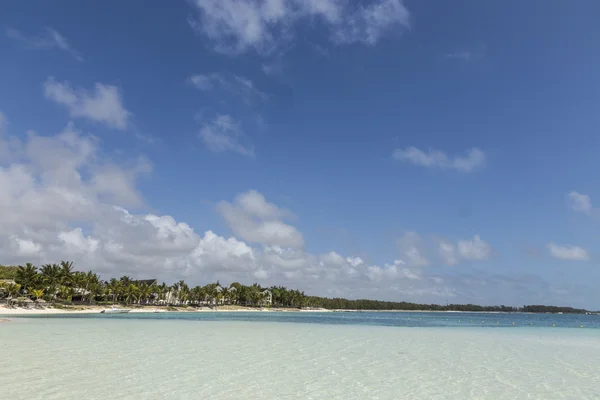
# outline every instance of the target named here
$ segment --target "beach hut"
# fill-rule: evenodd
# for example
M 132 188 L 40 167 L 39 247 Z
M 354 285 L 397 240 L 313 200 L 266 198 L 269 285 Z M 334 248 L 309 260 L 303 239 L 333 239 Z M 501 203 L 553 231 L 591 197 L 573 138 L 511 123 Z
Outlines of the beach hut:
M 17 304 L 19 306 L 23 306 L 27 308 L 29 308 L 32 303 L 33 305 L 33 301 L 30 299 L 26 297 L 19 297 L 15 299 L 12 299 L 13 304 Z
M 25 298 L 22 302 L 22 303 L 26 308 L 30 308 L 33 304 L 34 303 L 33 300 L 29 299 L 30 298 Z
M 43 299 L 40 298 L 35 301 L 36 308 L 45 308 L 43 307 L 47 305 L 47 302 Z

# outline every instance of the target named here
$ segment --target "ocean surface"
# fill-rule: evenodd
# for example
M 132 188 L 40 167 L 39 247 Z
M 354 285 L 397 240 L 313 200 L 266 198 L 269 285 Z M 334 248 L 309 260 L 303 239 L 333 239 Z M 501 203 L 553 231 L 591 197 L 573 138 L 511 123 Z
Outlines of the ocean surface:
M 0 399 L 382 399 L 600 399 L 600 316 L 528 314 L 425 313 L 178 313 L 107 315 L 100 314 L 14 318 L 0 325 Z

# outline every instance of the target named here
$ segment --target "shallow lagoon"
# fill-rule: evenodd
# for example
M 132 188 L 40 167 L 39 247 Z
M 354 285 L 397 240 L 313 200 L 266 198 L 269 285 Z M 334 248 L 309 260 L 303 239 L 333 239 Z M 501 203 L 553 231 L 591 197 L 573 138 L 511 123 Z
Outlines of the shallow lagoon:
M 17 399 L 247 399 L 600 399 L 600 317 L 564 315 L 437 313 L 165 313 L 105 316 L 93 314 L 63 317 L 13 318 L 0 326 L 0 385 L 4 398 Z

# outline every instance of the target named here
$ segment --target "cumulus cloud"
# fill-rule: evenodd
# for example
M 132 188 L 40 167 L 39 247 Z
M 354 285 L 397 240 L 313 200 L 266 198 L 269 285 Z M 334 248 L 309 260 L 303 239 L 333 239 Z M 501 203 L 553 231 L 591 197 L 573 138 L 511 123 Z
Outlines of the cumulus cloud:
M 473 148 L 468 151 L 466 156 L 456 156 L 452 157 L 441 151 L 429 149 L 427 152 L 414 147 L 408 147 L 403 149 L 396 149 L 393 154 L 393 158 L 400 161 L 409 162 L 416 165 L 429 168 L 452 169 L 463 172 L 470 172 L 484 165 L 486 160 L 485 153 L 481 150 L 477 148 Z
M 408 265 L 412 266 L 421 267 L 430 265 L 430 261 L 424 256 L 424 246 L 423 239 L 415 232 L 409 232 L 404 233 L 397 241 L 397 245 L 404 256 Z
M 33 262 L 38 265 L 63 259 L 74 260 L 77 269 L 99 271 L 103 278 L 125 275 L 140 278 L 155 278 L 171 282 L 184 278 L 192 285 L 218 280 L 250 283 L 257 280 L 264 285 L 284 285 L 305 290 L 308 294 L 347 297 L 434 302 L 457 295 L 452 283 L 428 269 L 422 239 L 415 232 L 408 232 L 398 242 L 402 257 L 388 264 L 371 263 L 366 256 L 345 255 L 335 251 L 314 254 L 304 250 L 304 235 L 288 222 L 296 219 L 293 213 L 267 200 L 264 195 L 256 191 L 241 192 L 231 201 L 219 202 L 217 208 L 235 235 L 227 237 L 208 229 L 201 233 L 188 224 L 167 214 L 142 212 L 147 207 L 137 188 L 137 180 L 151 171 L 149 161 L 142 159 L 126 160 L 122 163 L 109 160 L 103 153 L 99 139 L 80 132 L 70 123 L 63 131 L 51 136 L 43 136 L 30 132 L 22 139 L 1 134 L 0 145 L 10 148 L 9 157 L 0 157 L 0 261 L 6 264 Z
M 66 38 L 53 28 L 46 28 L 41 35 L 28 37 L 24 35 L 16 29 L 8 28 L 6 31 L 6 36 L 21 43 L 28 49 L 39 50 L 48 50 L 57 49 L 68 53 L 78 61 L 82 62 L 83 58 L 80 53 L 73 48 Z
M 237 237 L 224 237 L 209 229 L 201 235 L 191 226 L 168 215 L 132 211 L 144 208 L 144 202 L 135 185 L 140 176 L 149 172 L 148 161 L 133 160 L 123 164 L 106 161 L 97 138 L 82 133 L 71 124 L 55 136 L 41 136 L 30 132 L 25 139 L 11 142 L 13 158 L 0 158 L 0 259 L 7 264 L 30 262 L 41 264 L 67 258 L 73 260 L 78 268 L 98 271 L 105 277 L 127 275 L 139 278 L 155 277 L 170 282 L 183 278 L 194 284 L 217 280 L 251 282 L 257 280 L 264 284 L 282 284 L 307 290 L 311 294 L 392 298 L 400 293 L 412 293 L 414 300 L 434 298 L 445 290 L 442 283 L 421 279 L 421 272 L 410 269 L 400 261 L 381 267 L 367 263 L 360 257 L 348 256 L 332 251 L 322 254 L 311 254 L 303 249 L 304 239 L 299 230 L 283 221 L 296 218 L 291 212 L 270 202 L 258 191 L 250 191 L 237 195 L 232 202 L 222 201 L 217 207 Z M 9 138 L 2 135 L 0 144 L 6 144 Z M 109 170 L 111 178 L 99 178 Z M 263 247 L 251 247 L 250 242 Z
M 460 240 L 458 243 L 458 251 L 461 257 L 468 260 L 485 260 L 490 258 L 492 252 L 492 248 L 488 243 L 481 239 L 479 235 L 475 235 L 472 240 Z
M 439 245 L 439 249 L 441 257 L 444 263 L 448 265 L 456 265 L 458 262 L 458 257 L 456 253 L 456 249 L 455 245 L 449 242 L 445 241 L 441 241 Z
M 295 248 L 300 248 L 304 246 L 304 239 L 302 234 L 293 226 L 283 222 L 282 218 L 286 216 L 287 212 L 266 201 L 263 195 L 256 191 L 253 190 L 237 195 L 233 202 L 221 201 L 218 205 L 218 210 L 234 233 L 243 239 L 251 242 L 265 245 Z
M 216 116 L 212 121 L 206 122 L 202 125 L 199 136 L 207 148 L 214 152 L 225 152 L 229 151 L 250 157 L 255 157 L 255 151 L 253 146 L 241 144 L 241 140 L 245 137 L 240 125 L 231 115 L 222 114 Z
M 268 54 L 294 35 L 294 29 L 302 22 L 317 23 L 328 31 L 331 40 L 335 43 L 361 43 L 373 45 L 379 41 L 382 36 L 394 30 L 398 32 L 410 28 L 410 14 L 401 0 L 369 0 L 360 4 L 345 1 L 325 0 L 253 0 L 249 1 L 229 0 L 194 0 L 192 3 L 198 11 L 198 18 L 188 20 L 193 29 L 214 42 L 215 51 L 231 54 L 239 54 L 251 49 L 263 54 Z
M 456 244 L 445 239 L 439 240 L 438 249 L 442 262 L 448 265 L 458 265 L 462 260 L 479 261 L 483 261 L 492 257 L 492 248 L 490 244 L 481 239 L 479 235 L 475 235 L 473 239 L 459 240 Z
M 404 266 L 407 264 L 402 260 L 395 260 L 393 264 L 385 264 L 384 268 L 375 265 L 367 267 L 366 275 L 373 281 L 392 281 L 400 279 L 417 280 L 422 279 L 421 274 L 421 270 L 417 268 L 411 268 Z
M 222 90 L 242 99 L 247 104 L 251 104 L 257 100 L 267 100 L 269 95 L 259 90 L 251 80 L 243 76 L 235 75 L 228 77 L 223 74 L 215 73 L 210 74 L 196 74 L 188 78 L 188 82 L 201 91 L 212 91 L 218 89 Z
M 589 195 L 583 194 L 575 191 L 571 191 L 567 196 L 571 207 L 574 211 L 583 213 L 589 215 L 596 214 L 599 212 L 593 208 L 592 203 L 591 197 Z
M 123 130 L 127 128 L 131 114 L 124 106 L 122 97 L 119 89 L 115 86 L 96 83 L 93 91 L 89 91 L 81 88 L 73 89 L 67 81 L 63 83 L 56 81 L 54 77 L 49 77 L 44 84 L 44 93 L 47 99 L 51 100 L 67 108 L 69 115 L 73 118 L 84 118 L 96 122 L 103 123 L 112 128 Z
M 552 257 L 563 260 L 586 261 L 590 259 L 588 252 L 583 248 L 578 246 L 570 245 L 559 245 L 551 242 L 546 245 Z
M 96 138 L 80 133 L 70 123 L 66 129 L 54 136 L 40 136 L 30 131 L 25 141 L 12 140 L 13 152 L 12 160 L 0 159 L 0 226 L 0 255 L 3 263 L 49 262 L 67 258 L 73 259 L 81 268 L 92 269 L 106 273 L 131 274 L 139 277 L 156 276 L 167 279 L 216 272 L 253 270 L 256 261 L 254 248 L 234 238 L 226 238 L 209 231 L 200 236 L 190 226 L 167 215 L 134 213 L 123 207 L 141 208 L 145 204 L 136 187 L 139 176 L 150 172 L 149 161 L 134 160 L 123 165 L 106 161 Z M 0 144 L 6 144 L 7 138 L 0 138 Z

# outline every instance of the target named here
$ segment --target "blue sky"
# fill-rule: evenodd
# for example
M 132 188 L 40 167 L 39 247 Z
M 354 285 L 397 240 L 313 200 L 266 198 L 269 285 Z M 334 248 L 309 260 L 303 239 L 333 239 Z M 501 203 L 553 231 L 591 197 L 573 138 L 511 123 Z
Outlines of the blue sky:
M 350 2 L 192 0 L 168 2 L 149 1 L 36 3 L 6 2 L 0 5 L 0 44 L 4 57 L 0 66 L 1 164 L 6 197 L 0 204 L 4 224 L 0 247 L 3 262 L 45 262 L 68 256 L 84 268 L 171 280 L 182 277 L 195 284 L 214 279 L 285 283 L 315 294 L 419 301 L 521 304 L 548 303 L 600 308 L 600 296 L 592 284 L 600 279 L 595 248 L 600 231 L 596 181 L 600 93 L 597 2 L 507 1 L 493 4 L 476 1 L 436 2 L 377 0 Z

